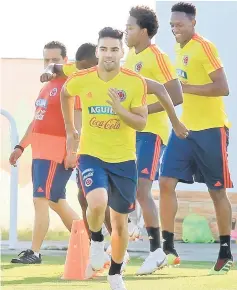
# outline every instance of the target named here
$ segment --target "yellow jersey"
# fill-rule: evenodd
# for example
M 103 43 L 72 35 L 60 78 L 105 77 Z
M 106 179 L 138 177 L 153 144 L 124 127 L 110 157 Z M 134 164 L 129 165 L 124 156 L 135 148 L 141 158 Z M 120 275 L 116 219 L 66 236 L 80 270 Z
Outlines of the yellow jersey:
M 141 76 L 129 70 L 121 68 L 120 71 L 112 80 L 105 82 L 98 77 L 97 66 L 89 69 L 76 72 L 68 79 L 65 85 L 68 92 L 71 96 L 80 95 L 82 110 L 82 129 L 79 150 L 79 154 L 85 154 L 96 157 L 106 162 L 113 163 L 122 162 L 136 159 L 136 149 L 135 142 L 136 131 L 124 123 L 112 109 L 112 107 L 106 102 L 109 100 L 108 91 L 109 88 L 116 88 L 120 100 L 123 107 L 129 111 L 133 108 L 146 105 L 146 94 L 147 90 L 145 81 Z
M 76 67 L 76 64 L 74 63 L 66 63 L 68 64 L 64 64 L 62 69 L 65 76 L 69 76 L 73 74 L 74 72 L 78 71 Z
M 204 85 L 212 82 L 208 75 L 218 69 L 223 67 L 216 48 L 215 45 L 208 40 L 196 34 L 195 34 L 191 40 L 181 49 L 179 44 L 176 45 L 176 71 L 181 82 L 185 84 L 196 85 Z M 210 97 L 184 93 L 184 97 L 182 117 L 181 118 L 182 122 L 191 130 L 198 131 L 210 128 L 221 127 L 225 126 L 229 127 L 229 124 L 224 105 L 223 97 Z
M 163 52 L 155 45 L 151 45 L 137 55 L 134 48 L 130 49 L 124 65 L 124 67 L 130 69 L 143 76 L 161 83 L 164 84 L 169 81 L 177 78 L 175 71 L 170 61 L 168 56 Z M 143 132 L 150 132 L 156 134 L 160 136 L 164 144 L 167 144 L 168 139 L 169 135 L 169 131 L 168 118 L 165 111 L 148 115 L 147 124 Z M 158 101 L 157 96 L 150 94 L 147 97 L 147 105 L 154 103 Z

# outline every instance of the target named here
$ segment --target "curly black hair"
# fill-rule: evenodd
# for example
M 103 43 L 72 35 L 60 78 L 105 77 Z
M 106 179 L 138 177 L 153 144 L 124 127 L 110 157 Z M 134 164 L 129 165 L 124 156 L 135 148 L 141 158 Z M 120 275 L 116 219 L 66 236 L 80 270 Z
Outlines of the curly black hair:
M 95 57 L 96 45 L 91 43 L 83 43 L 78 49 L 75 57 L 76 61 L 80 61 L 90 59 L 94 57 Z
M 123 32 L 119 30 L 115 29 L 111 27 L 107 27 L 103 28 L 103 29 L 99 31 L 99 39 L 103 38 L 108 37 L 116 39 L 122 40 L 123 36 Z
M 147 30 L 148 35 L 151 39 L 157 32 L 159 27 L 157 16 L 154 10 L 147 6 L 134 6 L 136 7 L 132 7 L 129 13 L 131 17 L 133 17 L 137 20 L 137 24 L 141 29 L 146 28 Z
M 196 16 L 196 9 L 195 5 L 194 5 L 191 3 L 183 2 L 179 2 L 172 6 L 171 11 L 172 12 L 182 12 L 186 13 L 186 14 L 191 16 L 194 17 Z
M 57 48 L 61 50 L 61 55 L 64 59 L 67 55 L 67 51 L 66 46 L 62 43 L 58 41 L 50 41 L 52 42 L 47 42 L 49 43 L 45 44 L 44 49 L 53 49 Z

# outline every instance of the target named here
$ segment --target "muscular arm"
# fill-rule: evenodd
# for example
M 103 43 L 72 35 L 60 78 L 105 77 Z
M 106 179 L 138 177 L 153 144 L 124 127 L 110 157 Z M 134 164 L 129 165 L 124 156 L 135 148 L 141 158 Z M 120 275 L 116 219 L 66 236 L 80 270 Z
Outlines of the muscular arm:
M 172 101 L 165 87 L 161 84 L 157 82 L 150 79 L 145 79 L 147 84 L 147 88 L 148 94 L 155 94 L 159 100 L 160 103 L 167 113 L 170 120 L 173 126 L 175 126 L 179 121 L 175 112 L 174 106 Z
M 196 85 L 182 84 L 183 92 L 186 93 L 191 94 L 208 97 L 213 97 L 228 96 L 229 94 L 229 89 L 227 79 L 223 68 L 220 68 L 215 71 L 209 74 L 210 77 L 212 81 L 213 82 L 208 84 L 202 85 Z
M 67 142 L 67 151 L 73 152 L 73 153 L 77 151 L 79 144 L 79 136 L 77 131 L 75 127 L 74 118 L 74 101 L 75 97 L 74 97 L 69 94 L 64 86 L 61 92 L 60 99 L 61 97 L 61 104 L 62 112 L 64 120 L 67 137 L 68 141 L 70 138 L 70 142 Z
M 182 87 L 178 79 L 174 79 L 170 81 L 169 81 L 166 83 L 164 85 L 168 93 L 169 94 L 174 106 L 176 106 L 183 103 Z M 165 110 L 163 106 L 162 106 L 160 102 L 155 102 L 157 103 L 149 104 L 148 107 L 148 114 L 150 114 L 160 112 Z
M 127 111 L 126 109 L 121 106 L 121 107 L 118 112 L 117 110 L 117 115 L 119 115 L 120 119 L 130 127 L 136 130 L 137 131 L 141 131 L 145 128 L 147 120 L 148 111 L 147 110 L 147 106 L 143 106 L 135 108 L 131 108 L 131 112 Z
M 79 134 L 80 134 L 82 125 L 82 111 L 80 110 L 74 110 L 74 124 L 76 129 Z

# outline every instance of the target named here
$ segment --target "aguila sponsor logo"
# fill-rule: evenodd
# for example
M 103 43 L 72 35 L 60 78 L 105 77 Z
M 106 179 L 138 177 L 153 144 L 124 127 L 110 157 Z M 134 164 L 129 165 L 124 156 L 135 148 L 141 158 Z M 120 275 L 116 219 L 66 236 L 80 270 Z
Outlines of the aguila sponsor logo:
M 91 127 L 94 127 L 102 129 L 114 130 L 118 130 L 120 127 L 120 120 L 118 119 L 111 119 L 104 121 L 99 120 L 95 117 L 93 117 L 90 121 L 89 123 Z

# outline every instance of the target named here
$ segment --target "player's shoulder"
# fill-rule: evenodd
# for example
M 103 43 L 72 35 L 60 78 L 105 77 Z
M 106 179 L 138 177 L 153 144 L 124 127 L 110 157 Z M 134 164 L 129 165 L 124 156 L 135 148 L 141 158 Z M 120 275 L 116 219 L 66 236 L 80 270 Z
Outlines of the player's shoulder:
M 141 82 L 145 83 L 145 79 L 142 76 L 135 72 L 129 69 L 122 67 L 121 66 L 120 70 L 123 76 L 124 75 L 126 77 L 131 78 L 131 81 L 136 82 Z
M 155 44 L 153 44 L 149 46 L 149 50 L 150 54 L 156 57 L 159 56 L 168 56 L 167 53 L 164 52 L 160 47 Z
M 192 39 L 196 47 L 197 48 L 202 51 L 206 51 L 210 49 L 216 49 L 216 47 L 214 43 L 208 39 L 204 37 L 199 34 L 194 34 L 194 37 L 193 35 Z
M 68 79 L 69 80 L 77 78 L 82 78 L 91 76 L 91 75 L 97 71 L 97 67 L 95 66 L 87 69 L 75 71 Z

